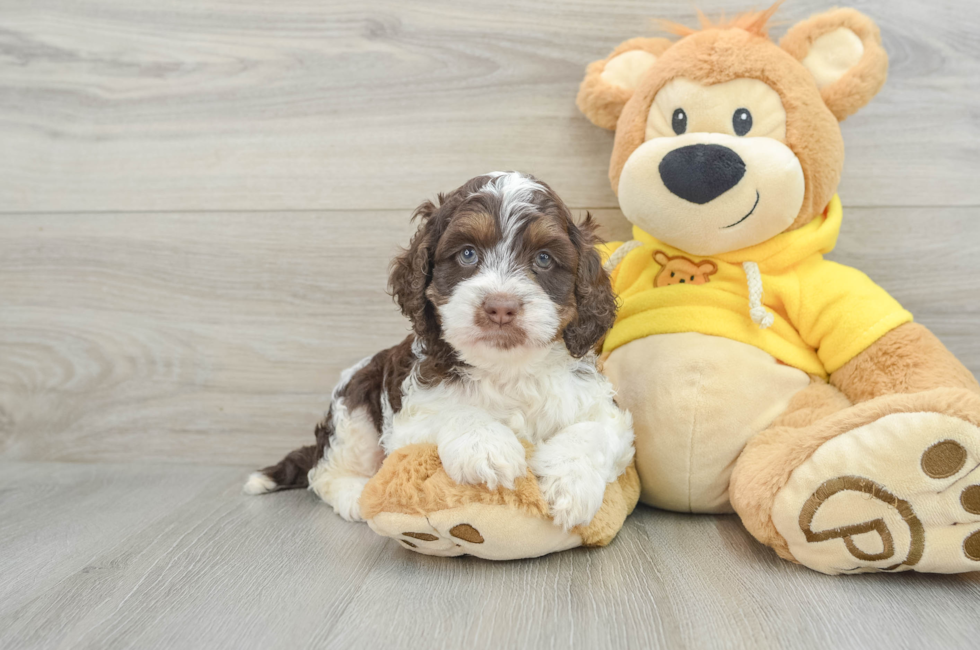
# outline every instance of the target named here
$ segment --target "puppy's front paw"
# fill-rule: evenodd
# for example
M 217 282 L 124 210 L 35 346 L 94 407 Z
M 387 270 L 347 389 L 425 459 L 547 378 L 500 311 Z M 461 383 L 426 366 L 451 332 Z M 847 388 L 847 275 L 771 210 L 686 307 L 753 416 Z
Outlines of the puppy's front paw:
M 550 468 L 537 476 L 542 494 L 549 506 L 549 511 L 556 525 L 566 530 L 591 522 L 602 503 L 605 495 L 606 483 L 600 473 L 588 464 L 576 463 L 567 466 L 556 472 L 554 468 Z
M 501 485 L 508 489 L 513 489 L 516 479 L 526 475 L 527 465 L 524 448 L 511 430 L 501 425 L 498 429 L 487 429 L 460 435 L 439 445 L 439 453 L 444 469 L 456 483 L 485 484 L 492 490 Z

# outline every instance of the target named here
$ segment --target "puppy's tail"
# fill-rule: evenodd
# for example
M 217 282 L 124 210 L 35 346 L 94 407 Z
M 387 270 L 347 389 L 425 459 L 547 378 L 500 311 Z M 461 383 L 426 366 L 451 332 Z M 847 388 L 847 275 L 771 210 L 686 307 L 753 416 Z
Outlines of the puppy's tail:
M 257 495 L 282 490 L 304 488 L 308 487 L 308 473 L 316 464 L 322 455 L 322 449 L 314 445 L 299 448 L 291 452 L 276 464 L 252 473 L 244 486 L 243 491 L 250 495 Z
M 333 434 L 333 406 L 331 406 L 325 417 L 315 428 L 316 444 L 299 448 L 289 453 L 278 463 L 251 474 L 243 488 L 245 494 L 256 495 L 282 490 L 305 488 L 309 486 L 308 474 L 317 464 L 324 455 Z

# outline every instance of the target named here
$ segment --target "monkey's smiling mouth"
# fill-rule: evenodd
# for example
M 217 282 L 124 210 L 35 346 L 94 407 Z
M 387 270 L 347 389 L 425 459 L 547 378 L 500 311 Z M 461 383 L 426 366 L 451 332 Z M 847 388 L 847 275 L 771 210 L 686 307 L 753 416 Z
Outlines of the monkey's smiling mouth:
M 737 221 L 727 226 L 723 227 L 719 229 L 727 229 L 735 226 L 743 222 L 751 216 L 758 205 L 760 199 L 760 195 L 757 189 L 756 194 L 756 199 L 754 204 L 749 212 L 743 217 Z

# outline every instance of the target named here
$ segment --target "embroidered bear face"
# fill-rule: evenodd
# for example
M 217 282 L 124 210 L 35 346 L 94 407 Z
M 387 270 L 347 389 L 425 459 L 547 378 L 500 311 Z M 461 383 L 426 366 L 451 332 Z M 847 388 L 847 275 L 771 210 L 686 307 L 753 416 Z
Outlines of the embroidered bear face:
M 836 9 L 793 25 L 778 46 L 767 37 L 766 24 L 779 2 L 764 12 L 747 14 L 719 26 L 701 16 L 703 30 L 669 26 L 681 39 L 676 42 L 661 38 L 635 38 L 620 44 L 609 57 L 590 65 L 578 95 L 578 107 L 597 125 L 617 131 L 609 173 L 623 213 L 634 224 L 660 240 L 696 255 L 714 255 L 751 246 L 803 225 L 822 212 L 836 190 L 843 164 L 843 142 L 838 122 L 864 105 L 880 90 L 887 72 L 887 60 L 876 24 L 853 9 Z
M 713 261 L 707 260 L 700 262 L 695 262 L 683 256 L 670 257 L 665 252 L 657 250 L 653 255 L 654 259 L 662 268 L 654 280 L 654 287 L 660 287 L 678 284 L 686 284 L 701 285 L 710 281 L 710 276 L 718 271 L 717 266 Z

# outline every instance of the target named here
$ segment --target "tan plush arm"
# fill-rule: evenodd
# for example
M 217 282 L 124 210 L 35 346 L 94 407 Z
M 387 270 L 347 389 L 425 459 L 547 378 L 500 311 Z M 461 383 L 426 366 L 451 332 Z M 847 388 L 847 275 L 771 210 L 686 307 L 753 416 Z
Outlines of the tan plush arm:
M 916 393 L 938 388 L 964 388 L 980 393 L 980 387 L 970 371 L 958 361 L 928 329 L 918 323 L 906 323 L 889 332 L 852 360 L 830 375 L 830 383 L 839 389 L 853 403 L 863 402 L 880 396 L 899 393 Z

